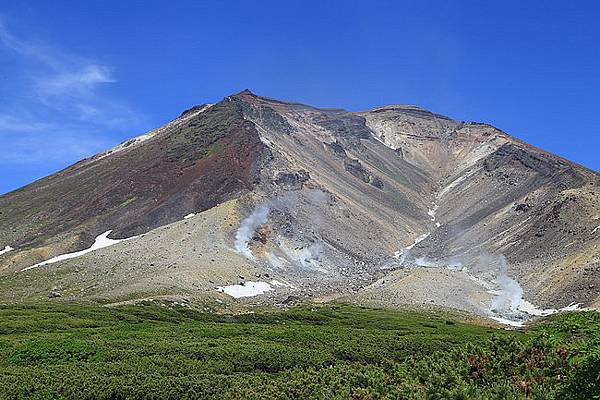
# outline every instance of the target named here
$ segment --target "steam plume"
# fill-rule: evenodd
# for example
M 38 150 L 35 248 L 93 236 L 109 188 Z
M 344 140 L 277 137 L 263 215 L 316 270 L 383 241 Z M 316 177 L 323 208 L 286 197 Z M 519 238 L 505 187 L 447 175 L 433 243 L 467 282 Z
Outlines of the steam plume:
M 306 245 L 301 244 L 300 246 L 290 247 L 284 242 L 280 240 L 279 247 L 285 255 L 285 258 L 291 263 L 299 267 L 317 270 L 321 272 L 329 272 L 320 266 L 319 263 L 323 249 L 322 245 L 317 242 Z
M 475 275 L 494 283 L 499 290 L 490 291 L 494 296 L 491 305 L 491 311 L 495 313 L 514 313 L 518 308 L 522 300 L 523 290 L 517 281 L 508 276 L 508 262 L 504 255 L 484 253 L 480 255 L 471 272 Z
M 474 261 L 469 261 L 457 256 L 439 259 L 435 259 L 425 256 L 415 258 L 411 256 L 410 251 L 414 244 L 399 252 L 395 256 L 401 266 L 412 266 L 428 268 L 437 268 L 458 269 L 467 272 L 488 289 L 488 293 L 492 294 L 493 296 L 489 309 L 492 313 L 506 316 L 518 314 L 520 305 L 523 301 L 523 290 L 519 283 L 514 279 L 508 276 L 508 262 L 504 255 L 487 253 L 480 254 Z
M 495 281 L 500 289 L 496 296 L 492 299 L 491 308 L 493 312 L 516 312 L 522 300 L 523 294 L 523 290 L 516 280 L 512 279 L 507 274 L 502 274 L 497 277 Z
M 298 215 L 299 192 L 291 191 L 282 193 L 273 198 L 266 201 L 256 207 L 242 222 L 235 236 L 235 248 L 241 254 L 250 259 L 255 259 L 249 245 L 257 229 L 267 221 L 270 215 L 276 211 L 284 214 L 287 221 L 295 218 L 308 219 L 308 226 L 314 238 L 307 238 L 302 230 L 291 226 L 285 228 L 287 238 L 279 236 L 275 242 L 284 257 L 279 257 L 272 253 L 267 253 L 267 259 L 272 266 L 281 267 L 285 264 L 305 269 L 314 269 L 324 272 L 328 271 L 319 266 L 323 251 L 323 247 L 318 238 L 318 228 L 321 223 L 321 216 L 318 208 L 328 201 L 328 195 L 320 189 L 310 189 L 305 192 L 306 198 L 312 206 L 312 213 Z
M 243 220 L 241 225 L 236 234 L 235 246 L 236 250 L 248 258 L 253 259 L 254 257 L 248 245 L 256 230 L 259 227 L 267 221 L 270 210 L 270 204 L 263 204 L 257 208 L 247 217 Z
M 236 232 L 235 249 L 249 259 L 255 259 L 248 245 L 256 230 L 262 225 L 267 222 L 268 217 L 272 209 L 290 209 L 295 207 L 298 201 L 298 197 L 297 193 L 287 192 L 256 207 L 250 215 L 243 220 L 241 226 Z

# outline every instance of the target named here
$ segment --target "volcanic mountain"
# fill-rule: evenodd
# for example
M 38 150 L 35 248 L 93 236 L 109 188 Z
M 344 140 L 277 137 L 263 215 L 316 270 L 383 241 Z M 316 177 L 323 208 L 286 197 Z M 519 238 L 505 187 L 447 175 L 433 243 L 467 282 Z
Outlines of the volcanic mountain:
M 487 124 L 457 121 L 415 106 L 393 105 L 358 113 L 335 109 L 325 109 L 260 97 L 246 90 L 214 104 L 193 107 L 166 125 L 0 197 L 0 277 L 1 301 L 48 301 L 48 292 L 58 300 L 81 300 L 108 303 L 166 298 L 210 308 L 336 300 L 381 307 L 447 307 L 516 322 L 565 307 L 600 307 L 600 174 L 527 144 Z

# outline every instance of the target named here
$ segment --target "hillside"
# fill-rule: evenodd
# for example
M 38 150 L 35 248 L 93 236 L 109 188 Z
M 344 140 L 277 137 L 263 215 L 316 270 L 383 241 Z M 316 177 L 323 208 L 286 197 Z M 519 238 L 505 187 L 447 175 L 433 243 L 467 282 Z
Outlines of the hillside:
M 27 186 L 0 197 L 0 246 L 14 249 L 0 254 L 1 301 L 46 301 L 50 292 L 61 295 L 60 299 L 115 303 L 151 298 L 171 299 L 197 306 L 234 310 L 250 306 L 333 300 L 386 308 L 423 307 L 458 309 L 517 323 L 561 307 L 600 306 L 600 174 L 535 148 L 491 126 L 479 123 L 459 122 L 414 106 L 394 105 L 357 113 L 273 100 L 244 91 L 213 105 L 196 106 L 165 126 Z M 95 243 L 95 250 L 70 259 L 62 255 L 90 248 Z

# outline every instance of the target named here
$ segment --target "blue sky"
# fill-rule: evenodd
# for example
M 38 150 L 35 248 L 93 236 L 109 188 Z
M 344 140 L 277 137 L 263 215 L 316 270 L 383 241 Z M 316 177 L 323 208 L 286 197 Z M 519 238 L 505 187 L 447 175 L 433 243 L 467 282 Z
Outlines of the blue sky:
M 24 1 L 0 2 L 0 193 L 7 192 L 67 166 L 76 161 L 167 122 L 192 105 L 215 101 L 246 88 L 265 96 L 357 111 L 394 103 L 415 104 L 457 119 L 490 123 L 534 145 L 600 171 L 600 117 L 598 95 L 600 91 L 600 28 L 597 20 L 600 10 L 598 2 L 520 1 L 487 2 L 477 1 L 212 1 Z

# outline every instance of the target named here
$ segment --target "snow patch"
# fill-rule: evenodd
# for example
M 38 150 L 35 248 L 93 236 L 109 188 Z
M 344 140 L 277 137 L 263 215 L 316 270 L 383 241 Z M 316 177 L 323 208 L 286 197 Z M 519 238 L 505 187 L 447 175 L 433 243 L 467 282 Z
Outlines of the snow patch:
M 410 250 L 423 240 L 430 236 L 431 232 L 427 232 L 417 237 L 414 242 L 410 245 L 402 249 L 395 252 L 393 257 L 397 259 L 401 259 L 403 261 Z
M 282 282 L 274 279 L 272 280 L 271 280 L 270 284 L 275 287 L 288 287 L 292 289 L 298 289 L 295 286 L 287 282 Z
M 425 239 L 430 236 L 431 232 L 427 232 L 417 237 L 414 242 L 410 245 L 404 248 L 399 250 L 394 253 L 393 258 L 397 259 L 400 265 L 403 265 L 409 256 L 410 250 Z M 392 266 L 387 264 L 380 267 L 380 269 L 387 269 Z
M 522 299 L 518 307 L 518 310 L 526 313 L 533 316 L 546 316 L 558 313 L 563 312 L 575 311 L 580 310 L 580 304 L 576 303 L 573 303 L 568 306 L 558 309 L 542 309 L 523 299 Z
M 251 297 L 263 294 L 269 291 L 273 290 L 270 284 L 266 282 L 255 282 L 249 281 L 242 284 L 223 286 L 225 287 L 217 287 L 217 290 L 235 298 Z M 278 283 L 273 285 L 275 286 L 282 283 L 275 281 L 271 281 Z
M 440 205 L 433 203 L 433 208 L 428 210 L 427 214 L 430 216 L 432 222 L 435 222 L 436 220 L 436 212 Z
M 525 323 L 524 321 L 517 321 L 504 318 L 500 317 L 491 317 L 491 319 L 502 324 L 511 326 L 516 327 L 523 327 Z
M 406 250 L 410 250 L 418 244 L 430 236 L 431 232 L 426 232 L 428 233 L 425 233 L 416 238 L 414 242 L 412 244 L 405 248 Z
M 259 135 L 259 137 L 260 141 L 268 147 L 271 148 L 273 148 L 273 143 L 266 138 L 262 136 Z
M 598 226 L 597 227 L 593 229 L 591 233 L 594 234 L 598 231 L 600 230 L 600 225 Z
M 517 311 L 519 311 L 525 315 L 532 317 L 540 317 L 547 316 L 559 313 L 564 312 L 578 311 L 585 310 L 580 307 L 581 304 L 573 303 L 568 306 L 558 309 L 542 309 L 525 300 L 526 299 L 521 299 L 519 306 L 517 307 Z M 522 320 L 514 320 L 506 318 L 496 317 L 494 316 L 490 318 L 502 324 L 518 327 L 523 327 L 526 321 Z
M 4 246 L 6 247 L 2 250 L 0 250 L 0 255 L 7 253 L 10 251 L 14 250 L 15 249 L 10 246 Z
M 383 140 L 373 132 L 372 133 L 372 137 L 385 146 L 393 150 L 397 150 L 393 146 L 385 142 L 385 137 L 386 136 L 382 135 L 384 138 Z
M 118 243 L 135 238 L 136 236 L 130 238 L 124 239 L 111 239 L 107 237 L 113 230 L 109 230 L 96 237 L 94 244 L 90 248 L 75 252 L 63 254 L 52 258 L 29 267 L 22 269 L 21 272 L 49 264 L 70 259 L 78 257 L 99 249 L 111 246 Z
M 436 197 L 440 199 L 450 192 L 453 189 L 462 183 L 476 173 L 478 170 L 475 168 L 465 174 L 460 176 L 456 178 L 447 185 L 438 193 Z

